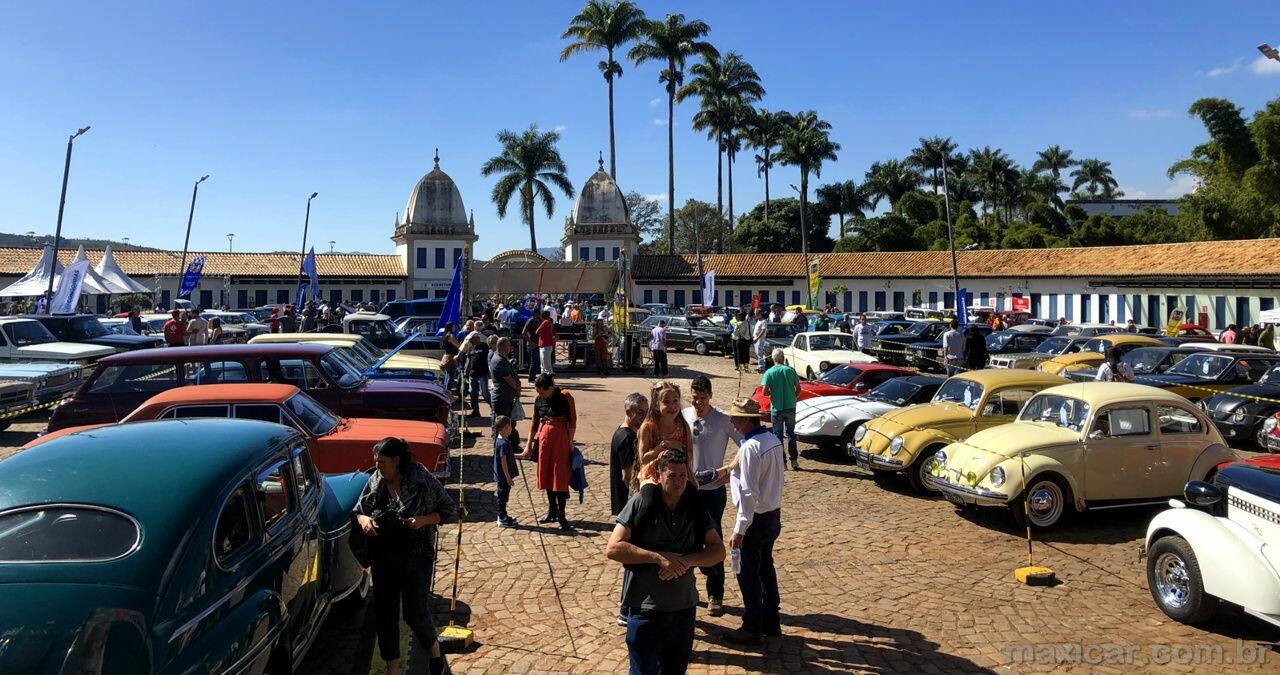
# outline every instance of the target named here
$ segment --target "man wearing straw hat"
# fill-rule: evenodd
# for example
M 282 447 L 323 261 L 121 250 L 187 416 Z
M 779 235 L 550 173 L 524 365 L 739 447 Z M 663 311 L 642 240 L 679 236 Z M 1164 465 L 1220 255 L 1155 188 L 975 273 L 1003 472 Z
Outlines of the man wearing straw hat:
M 773 547 L 781 531 L 780 513 L 785 467 L 785 454 L 781 441 L 759 424 L 760 406 L 750 398 L 741 398 L 725 410 L 736 432 L 742 435 L 736 466 L 730 474 L 730 485 L 733 502 L 738 510 L 729 544 L 732 551 L 734 571 L 740 588 L 744 606 L 742 627 L 725 635 L 726 640 L 734 644 L 755 646 L 762 644 L 763 636 L 781 636 L 779 609 L 780 601 L 777 578 L 773 557 Z

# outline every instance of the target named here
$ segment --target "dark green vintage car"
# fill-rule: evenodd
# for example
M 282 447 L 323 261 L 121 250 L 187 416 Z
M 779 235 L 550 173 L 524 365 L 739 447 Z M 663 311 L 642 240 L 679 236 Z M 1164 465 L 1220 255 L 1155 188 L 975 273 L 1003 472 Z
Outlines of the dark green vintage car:
M 254 421 L 196 419 L 137 423 L 86 430 L 34 447 L 0 462 L 0 673 L 111 675 L 115 674 L 288 672 L 299 663 L 333 604 L 347 596 L 357 602 L 368 590 L 367 578 L 348 548 L 349 514 L 368 476 L 362 473 L 322 476 L 314 470 L 304 437 L 288 427 Z

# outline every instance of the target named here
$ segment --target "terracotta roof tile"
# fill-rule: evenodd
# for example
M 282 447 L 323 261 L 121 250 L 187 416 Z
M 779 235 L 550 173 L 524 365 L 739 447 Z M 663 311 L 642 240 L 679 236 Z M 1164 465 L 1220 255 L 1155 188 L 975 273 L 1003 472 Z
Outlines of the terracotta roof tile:
M 257 276 L 289 276 L 297 273 L 299 262 L 298 255 L 284 253 L 256 253 L 188 252 L 187 261 L 204 254 L 207 258 L 203 274 L 212 275 Z M 400 256 L 388 254 L 317 254 L 316 259 L 318 277 L 406 277 Z M 173 251 L 150 251 L 125 250 L 113 252 L 115 259 L 125 273 L 137 278 L 150 277 L 158 273 L 164 276 L 174 276 L 178 270 L 181 253 Z M 0 247 L 0 275 L 22 275 L 31 270 L 41 255 L 40 248 Z M 59 261 L 69 265 L 76 252 L 76 248 L 59 250 Z M 101 250 L 86 250 L 87 257 L 95 266 L 102 256 Z

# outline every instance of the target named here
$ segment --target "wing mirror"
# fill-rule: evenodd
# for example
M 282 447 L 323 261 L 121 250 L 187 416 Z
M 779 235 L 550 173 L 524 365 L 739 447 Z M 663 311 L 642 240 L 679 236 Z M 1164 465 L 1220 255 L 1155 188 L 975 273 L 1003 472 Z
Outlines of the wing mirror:
M 1088 438 L 1092 440 L 1096 440 L 1104 438 L 1105 436 L 1104 432 L 1100 429 L 1094 429 L 1088 434 Z
M 1184 496 L 1187 502 L 1195 506 L 1208 507 L 1220 502 L 1225 494 L 1223 489 L 1210 483 L 1202 481 L 1189 481 L 1184 488 Z

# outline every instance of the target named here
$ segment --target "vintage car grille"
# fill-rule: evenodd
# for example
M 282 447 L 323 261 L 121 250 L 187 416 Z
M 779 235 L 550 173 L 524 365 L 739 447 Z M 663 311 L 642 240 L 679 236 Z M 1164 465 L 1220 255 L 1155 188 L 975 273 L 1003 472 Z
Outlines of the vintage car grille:
M 1244 512 L 1274 524 L 1280 524 L 1280 513 L 1253 503 L 1236 496 L 1229 496 L 1228 501 L 1229 505 Z
M 31 400 L 31 389 L 23 387 L 15 387 L 11 390 L 7 391 L 0 391 L 0 406 L 7 406 L 20 405 Z
M 54 388 L 63 386 L 80 377 L 80 371 L 76 370 L 68 370 L 68 371 L 51 375 L 46 379 L 45 388 Z

